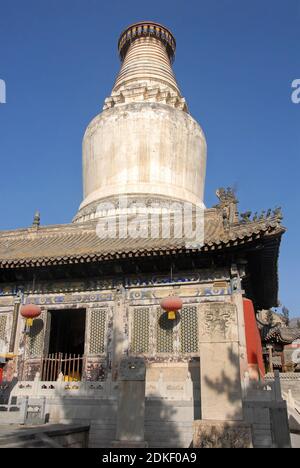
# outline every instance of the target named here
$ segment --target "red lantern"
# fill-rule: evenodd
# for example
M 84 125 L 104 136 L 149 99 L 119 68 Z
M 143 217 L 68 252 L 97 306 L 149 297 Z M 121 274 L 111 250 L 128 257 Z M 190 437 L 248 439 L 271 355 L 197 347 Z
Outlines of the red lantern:
M 41 309 L 39 306 L 32 304 L 28 304 L 21 307 L 21 311 L 20 312 L 23 318 L 24 317 L 26 320 L 26 325 L 30 327 L 31 325 L 32 327 L 33 320 L 41 315 Z
M 176 312 L 181 309 L 183 305 L 183 300 L 176 296 L 169 296 L 161 301 L 160 306 L 161 304 L 161 308 L 168 312 L 168 319 L 171 320 L 175 320 L 176 318 Z

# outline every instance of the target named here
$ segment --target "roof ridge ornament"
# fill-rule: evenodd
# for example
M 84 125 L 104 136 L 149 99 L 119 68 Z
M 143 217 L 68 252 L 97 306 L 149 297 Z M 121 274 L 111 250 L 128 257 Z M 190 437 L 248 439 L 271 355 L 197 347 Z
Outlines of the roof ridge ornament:
M 238 223 L 243 224 L 251 223 L 252 222 L 275 221 L 280 224 L 283 219 L 282 207 L 277 207 L 274 209 L 262 210 L 259 215 L 256 211 L 252 217 L 252 211 L 247 211 L 240 213 L 238 211 L 237 206 L 239 202 L 236 195 L 236 190 L 232 187 L 228 187 L 226 188 L 222 187 L 216 190 L 216 194 L 219 200 L 219 203 L 213 207 L 222 211 L 223 224 L 225 231 L 229 231 L 231 225 Z
M 38 227 L 36 228 L 40 227 L 41 217 L 39 210 L 38 209 L 35 213 L 32 225 L 32 227 Z
M 268 220 L 275 219 L 280 223 L 283 219 L 282 208 L 278 207 L 273 210 L 272 209 L 264 210 L 259 214 L 256 211 L 252 217 L 252 211 L 248 211 L 239 214 L 240 218 L 239 221 L 242 223 L 246 223 L 264 221 Z
M 228 231 L 231 225 L 238 222 L 238 213 L 237 206 L 239 202 L 236 196 L 236 191 L 233 187 L 229 187 L 225 188 L 222 187 L 216 190 L 216 194 L 219 200 L 218 204 L 213 207 L 222 211 L 223 225 L 225 230 Z
M 216 206 L 227 206 L 232 203 L 239 204 L 238 200 L 236 196 L 236 190 L 232 187 L 224 188 L 222 187 L 216 190 L 216 194 L 219 199 L 219 204 Z

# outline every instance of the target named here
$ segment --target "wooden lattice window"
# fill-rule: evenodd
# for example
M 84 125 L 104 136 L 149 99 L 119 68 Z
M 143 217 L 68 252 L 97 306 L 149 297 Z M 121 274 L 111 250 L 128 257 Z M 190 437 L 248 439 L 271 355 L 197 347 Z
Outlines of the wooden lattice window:
M 149 353 L 149 340 L 150 332 L 149 334 L 150 316 L 150 307 L 138 307 L 133 309 L 132 320 L 132 327 L 131 348 L 132 352 L 137 353 Z
M 103 308 L 92 308 L 90 314 L 90 333 L 89 354 L 103 354 L 105 351 L 106 321 L 107 323 L 107 309 Z
M 199 348 L 199 341 L 198 334 L 199 336 L 198 327 L 198 321 L 197 306 L 184 306 L 180 313 L 181 317 L 180 324 L 180 343 L 181 353 L 197 353 Z
M 43 311 L 39 318 L 33 320 L 33 324 L 30 328 L 30 331 L 27 340 L 27 352 L 29 357 L 39 357 L 43 355 L 44 348 L 44 344 L 45 332 L 47 320 L 47 311 Z
M 6 337 L 6 331 L 7 319 L 7 315 L 1 314 L 0 317 L 0 340 L 5 341 Z

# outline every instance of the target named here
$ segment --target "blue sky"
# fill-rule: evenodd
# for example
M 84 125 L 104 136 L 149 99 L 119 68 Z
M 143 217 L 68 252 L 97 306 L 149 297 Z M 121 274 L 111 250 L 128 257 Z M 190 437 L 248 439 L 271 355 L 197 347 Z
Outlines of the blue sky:
M 300 106 L 291 102 L 291 82 L 300 76 L 300 0 L 171 0 L 144 2 L 139 1 L 61 0 L 0 0 L 0 79 L 5 80 L 7 88 L 7 103 L 0 106 L 0 187 L 1 207 L 0 230 L 31 225 L 35 209 L 40 209 L 43 224 L 68 223 L 76 212 L 82 198 L 81 165 L 81 142 L 84 130 L 93 116 L 100 112 L 105 97 L 109 94 L 119 67 L 117 44 L 119 33 L 130 23 L 144 19 L 151 19 L 163 23 L 173 31 L 177 40 L 177 54 L 174 68 L 182 91 L 188 102 L 191 113 L 203 127 L 208 141 L 208 160 L 205 201 L 208 207 L 214 205 L 216 187 L 233 185 L 237 188 L 241 211 L 249 210 L 258 211 L 282 205 L 284 213 L 284 223 L 288 230 L 282 243 L 280 259 L 280 300 L 295 314 L 300 314 L 299 297 L 299 234 L 300 230 L 299 197 Z

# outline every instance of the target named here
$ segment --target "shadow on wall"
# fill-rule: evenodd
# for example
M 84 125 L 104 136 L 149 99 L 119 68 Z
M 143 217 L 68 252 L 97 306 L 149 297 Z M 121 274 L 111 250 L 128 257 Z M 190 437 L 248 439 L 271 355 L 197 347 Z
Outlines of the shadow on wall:
M 184 436 L 184 430 L 179 434 L 176 420 L 177 410 L 173 406 L 152 395 L 145 399 L 145 387 L 139 386 L 140 382 L 125 380 L 120 381 L 121 369 L 115 364 L 128 355 L 123 352 L 124 341 L 123 334 L 116 326 L 114 333 L 114 345 L 112 349 L 113 354 L 109 353 L 107 358 L 105 375 L 109 380 L 108 387 L 112 389 L 110 394 L 100 399 L 79 397 L 77 403 L 75 395 L 69 398 L 56 392 L 56 407 L 54 417 L 50 422 L 61 422 L 68 424 L 90 425 L 89 444 L 91 448 L 115 447 L 119 441 L 122 447 L 126 447 L 126 441 L 138 442 L 143 440 L 143 433 L 145 429 L 144 439 L 150 447 L 170 447 L 189 446 L 192 439 L 191 423 L 188 433 L 188 442 Z M 108 381 L 104 378 L 95 383 L 91 381 L 90 384 L 105 386 Z M 139 366 L 137 361 L 134 366 Z
M 214 373 L 212 369 L 212 376 L 206 375 L 202 381 L 202 416 L 207 420 L 195 421 L 194 447 L 205 448 L 249 448 L 253 446 L 257 448 L 290 448 L 290 437 L 287 414 L 286 404 L 281 398 L 277 398 L 275 390 L 267 389 L 264 385 L 252 382 L 247 392 L 247 396 L 243 395 L 241 386 L 239 356 L 230 346 L 227 350 L 227 356 L 220 357 L 218 365 L 224 364 L 224 368 L 217 377 L 213 379 Z M 216 420 L 219 413 L 223 414 L 224 423 Z M 205 410 L 204 405 L 208 405 L 209 412 Z M 214 412 L 214 404 L 218 411 Z M 216 417 L 207 417 L 211 415 Z
M 120 400 L 120 392 L 119 395 L 119 405 L 121 402 L 122 408 L 117 409 L 116 422 L 122 421 L 124 427 L 123 431 L 117 428 L 116 434 L 125 433 L 128 431 L 129 435 L 138 440 L 140 434 L 144 434 L 144 441 L 151 447 L 168 447 L 173 448 L 180 447 L 188 447 L 192 439 L 192 420 L 186 431 L 183 422 L 183 427 L 179 427 L 180 421 L 186 421 L 182 417 L 182 413 L 186 408 L 177 406 L 176 402 L 166 401 L 154 394 L 148 394 L 146 399 L 146 378 L 143 386 L 140 382 L 122 381 L 123 386 L 125 382 L 125 388 L 126 398 Z M 124 356 L 124 333 L 123 329 L 119 330 L 114 324 L 114 341 L 115 359 L 112 360 L 118 362 L 121 358 L 131 358 L 129 350 Z M 112 376 L 120 378 L 120 370 L 112 364 Z M 137 358 L 136 366 L 139 359 Z M 164 325 L 164 322 L 159 325 Z
M 193 358 L 193 359 L 189 361 L 188 370 L 190 374 L 192 382 L 193 388 L 193 419 L 196 420 L 200 420 L 202 416 L 201 415 L 201 395 L 200 372 L 200 358 Z
M 243 422 L 242 398 L 239 355 L 231 348 L 227 348 L 227 355 L 220 357 L 224 364 L 222 371 L 218 374 L 218 369 L 211 369 L 212 378 L 209 375 L 205 376 L 201 382 L 202 386 L 202 405 L 208 404 L 211 409 L 207 412 L 205 408 L 202 408 L 202 417 L 206 417 L 204 413 L 216 415 L 208 419 L 195 421 L 194 426 L 194 431 L 193 448 L 252 448 L 252 438 L 250 426 Z M 218 408 L 221 416 L 217 417 L 218 413 L 214 408 Z M 212 376 L 219 375 L 214 379 Z
M 146 400 L 145 417 L 145 439 L 148 444 L 149 448 L 177 448 L 181 447 L 186 448 L 191 444 L 192 436 L 190 427 L 185 427 L 183 423 L 178 422 L 177 418 L 183 408 L 174 407 L 172 403 L 165 402 L 154 395 L 149 395 Z
M 223 369 L 219 377 L 214 380 L 207 376 L 206 375 L 204 381 L 206 387 L 210 389 L 212 393 L 212 399 L 214 398 L 214 394 L 219 396 L 222 395 L 227 402 L 228 402 L 233 406 L 241 402 L 242 394 L 241 383 L 240 366 L 240 362 L 239 355 L 231 349 L 227 349 L 227 357 L 226 361 L 229 365 L 226 365 L 226 370 Z M 240 407 L 236 409 L 236 413 L 231 413 L 226 415 L 226 419 L 227 418 L 231 420 L 242 419 Z

